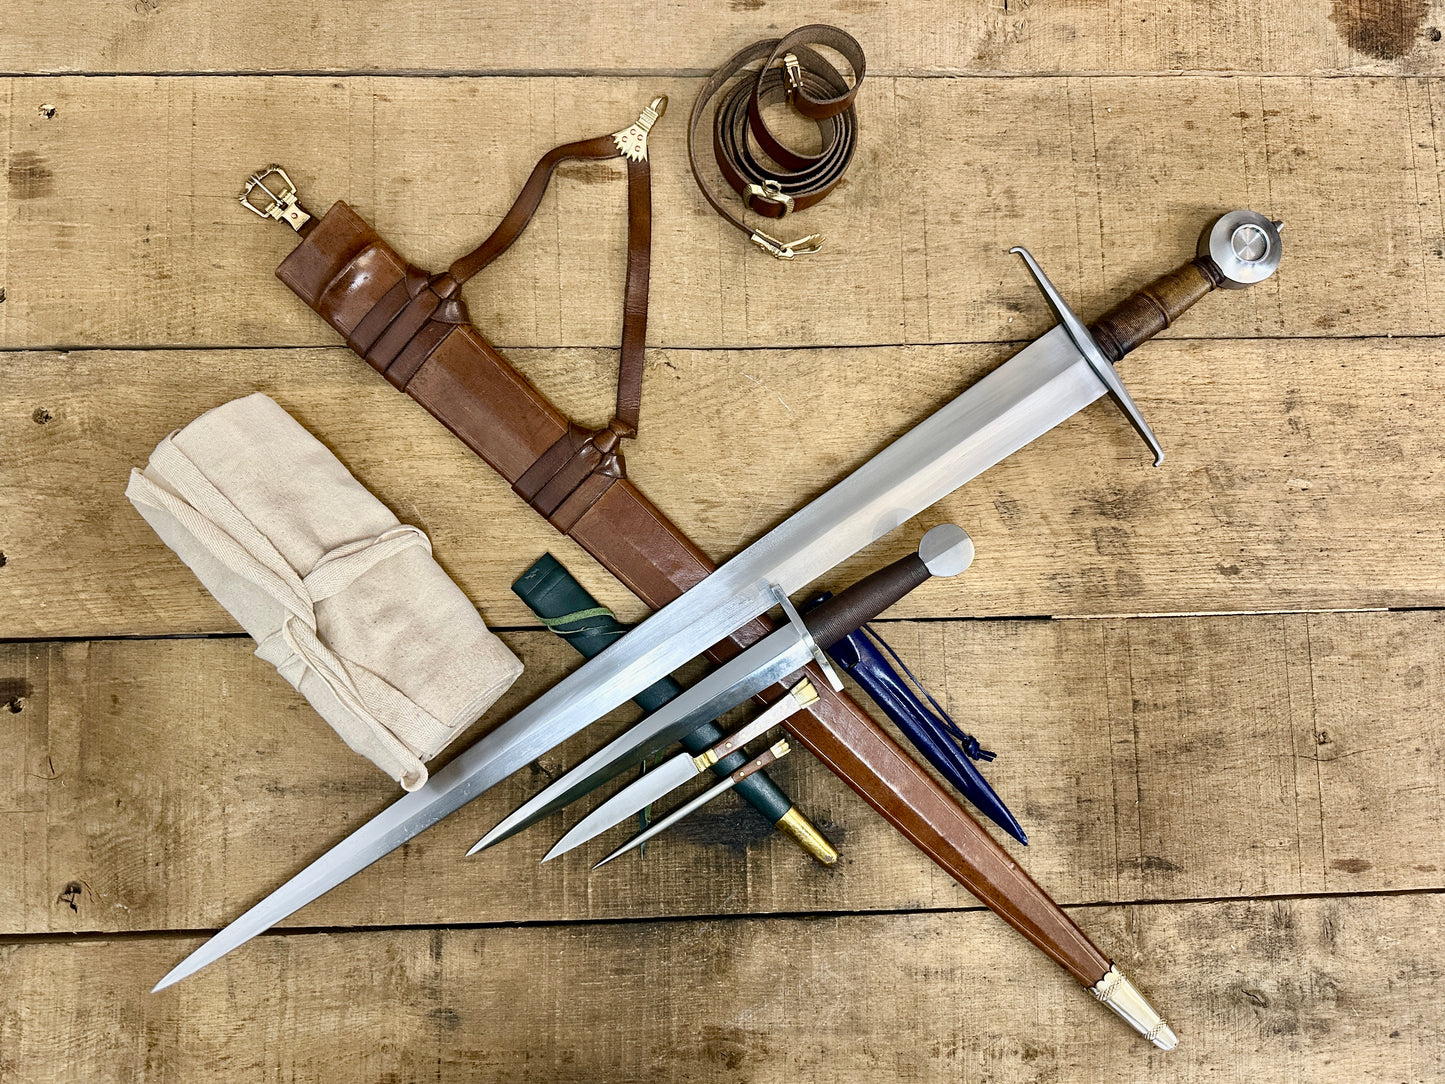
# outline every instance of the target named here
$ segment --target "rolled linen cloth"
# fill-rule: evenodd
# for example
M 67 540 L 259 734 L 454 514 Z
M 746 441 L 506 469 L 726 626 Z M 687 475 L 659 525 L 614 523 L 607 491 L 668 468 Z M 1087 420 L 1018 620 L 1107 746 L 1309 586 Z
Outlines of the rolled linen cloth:
M 256 655 L 275 665 L 349 745 L 411 791 L 425 784 L 426 763 L 475 721 L 517 678 L 523 664 L 486 626 L 477 610 L 432 557 L 429 538 L 416 527 L 403 525 L 337 458 L 269 397 L 258 393 L 219 406 L 159 442 L 144 471 L 133 470 L 125 493 L 148 523 L 257 642 Z

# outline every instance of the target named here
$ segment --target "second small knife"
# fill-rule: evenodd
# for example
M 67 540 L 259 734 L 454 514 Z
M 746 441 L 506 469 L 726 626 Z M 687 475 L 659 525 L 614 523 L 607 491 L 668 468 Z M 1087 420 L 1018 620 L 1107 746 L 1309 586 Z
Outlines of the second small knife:
M 697 756 L 685 752 L 678 754 L 625 787 L 600 805 L 564 835 L 544 857 L 544 862 L 559 856 L 599 835 L 678 787 L 708 770 L 718 761 L 734 753 L 818 698 L 811 681 L 805 678 L 758 716 L 718 745 Z

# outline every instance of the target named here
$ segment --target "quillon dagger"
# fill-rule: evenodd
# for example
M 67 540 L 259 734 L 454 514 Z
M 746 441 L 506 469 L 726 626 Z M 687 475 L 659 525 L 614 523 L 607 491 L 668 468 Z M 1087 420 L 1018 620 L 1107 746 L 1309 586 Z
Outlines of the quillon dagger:
M 562 837 L 544 857 L 543 862 L 549 861 L 583 844 L 735 754 L 752 741 L 817 699 L 817 694 L 810 680 L 804 678 L 758 716 L 712 748 L 697 755 L 679 753 L 614 794 L 585 817 Z M 742 764 L 724 776 L 729 789 L 754 775 L 762 766 L 734 777 L 735 773 L 748 765 Z
M 500 842 L 677 740 L 700 720 L 715 718 L 815 660 L 832 672 L 820 658 L 831 646 L 933 576 L 946 577 L 961 573 L 973 562 L 974 546 L 966 532 L 954 524 L 944 524 L 927 531 L 915 552 L 874 573 L 811 610 L 806 618 L 799 618 L 784 596 L 778 596 L 791 621 L 702 679 L 572 769 L 505 818 L 471 848 L 470 855 Z
M 512 719 L 465 750 L 417 791 L 409 793 L 349 835 L 193 953 L 158 984 L 157 990 L 180 980 L 263 931 L 425 829 L 676 666 L 701 646 L 716 642 L 770 605 L 773 582 L 789 593 L 1105 394 L 1106 388 L 1083 353 L 1086 348 L 1116 362 L 1160 332 L 1215 287 L 1244 287 L 1270 276 L 1279 264 L 1281 246 L 1276 224 L 1254 212 L 1236 210 L 1206 227 L 1196 258 L 1132 295 L 1089 329 L 1094 335 L 1080 346 L 1068 325 L 1054 328 L 693 587 Z M 1109 962 L 1068 917 L 984 834 L 964 850 L 952 834 L 963 814 L 934 792 L 895 823 L 912 841 L 1007 922 L 1158 1045 L 1164 1045 Z M 896 752 L 881 748 L 869 759 L 821 733 L 805 741 L 841 773 L 860 772 L 905 783 L 913 777 Z M 834 711 L 828 719 L 852 726 Z M 857 787 L 880 810 L 879 800 Z
M 760 755 L 736 770 L 727 777 L 685 803 L 635 836 L 594 865 L 596 869 L 646 842 L 737 785 L 752 775 L 780 759 L 791 751 L 791 747 L 786 739 L 780 739 Z

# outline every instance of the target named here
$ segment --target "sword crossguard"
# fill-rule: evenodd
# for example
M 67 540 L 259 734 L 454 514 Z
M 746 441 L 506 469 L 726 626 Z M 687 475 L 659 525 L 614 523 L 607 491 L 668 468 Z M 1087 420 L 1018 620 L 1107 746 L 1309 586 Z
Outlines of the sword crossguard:
M 1009 251 L 1021 256 L 1059 324 L 1063 328 L 1075 347 L 1099 379 L 1107 392 L 1154 454 L 1154 466 L 1162 465 L 1164 452 L 1154 433 L 1093 335 L 1062 297 L 1032 255 L 1024 247 L 1016 246 Z

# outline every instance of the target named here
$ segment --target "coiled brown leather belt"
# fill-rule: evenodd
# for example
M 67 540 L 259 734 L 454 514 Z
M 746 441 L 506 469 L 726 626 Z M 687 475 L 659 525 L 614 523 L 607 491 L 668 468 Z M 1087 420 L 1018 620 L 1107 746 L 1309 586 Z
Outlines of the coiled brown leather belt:
M 690 168 L 705 198 L 721 216 L 770 254 L 783 260 L 818 250 L 822 243 L 821 233 L 785 242 L 751 227 L 715 197 L 703 177 L 696 151 L 697 136 L 709 103 L 748 65 L 763 60 L 754 77 L 739 80 L 715 111 L 713 129 L 714 157 L 724 178 L 751 211 L 776 219 L 820 202 L 842 179 L 856 148 L 858 128 L 853 101 L 864 78 L 865 57 L 856 39 L 836 27 L 813 23 L 780 38 L 756 42 L 737 53 L 709 78 L 694 104 L 687 134 Z M 824 149 L 814 155 L 801 153 L 783 143 L 763 120 L 763 105 L 784 98 L 801 114 L 817 122 Z M 827 46 L 842 55 L 853 69 L 852 86 L 838 69 L 810 46 Z M 754 142 L 770 163 L 754 152 Z

